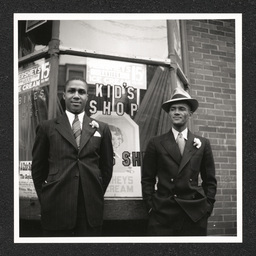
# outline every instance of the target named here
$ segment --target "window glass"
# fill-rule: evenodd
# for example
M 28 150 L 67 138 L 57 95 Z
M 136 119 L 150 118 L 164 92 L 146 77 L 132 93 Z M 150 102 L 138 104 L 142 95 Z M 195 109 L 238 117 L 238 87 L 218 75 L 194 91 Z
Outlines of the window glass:
M 59 97 L 62 101 L 62 93 L 64 89 L 65 78 L 71 78 L 67 74 L 67 67 L 74 65 L 79 70 L 85 69 L 85 77 L 89 87 L 88 93 L 89 97 L 86 108 L 87 115 L 100 121 L 108 123 L 112 134 L 112 141 L 115 154 L 115 161 L 113 177 L 109 185 L 105 197 L 141 197 L 141 169 L 143 153 L 150 138 L 156 135 L 168 131 L 170 126 L 170 121 L 168 116 L 161 108 L 162 103 L 169 98 L 170 84 L 170 71 L 168 66 L 148 65 L 129 62 L 117 61 L 101 59 L 60 55 L 59 78 Z M 62 108 L 65 109 L 64 103 Z
M 19 71 L 18 87 L 19 97 L 19 147 L 19 156 L 20 192 L 20 198 L 37 198 L 31 175 L 32 153 L 32 148 L 34 143 L 37 125 L 42 121 L 48 119 L 49 86 L 49 76 L 51 68 L 49 60 L 41 59 L 20 68 Z M 60 104 L 56 104 L 59 106 L 57 110 L 58 112 L 62 111 Z
M 89 50 L 99 53 L 109 54 L 132 57 L 137 56 L 137 57 L 166 59 L 168 55 L 167 46 L 167 29 L 165 20 L 67 20 L 62 20 L 60 23 L 60 37 L 61 45 L 71 48 Z

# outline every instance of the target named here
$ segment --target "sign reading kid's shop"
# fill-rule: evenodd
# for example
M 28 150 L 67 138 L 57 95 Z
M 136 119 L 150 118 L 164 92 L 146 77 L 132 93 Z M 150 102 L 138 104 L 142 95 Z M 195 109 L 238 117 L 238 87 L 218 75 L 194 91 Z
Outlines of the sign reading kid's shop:
M 126 62 L 115 61 L 87 58 L 87 75 L 86 79 L 89 84 L 94 86 L 93 95 L 89 101 L 90 113 L 93 118 L 108 123 L 110 128 L 115 157 L 113 176 L 106 192 L 105 197 L 141 197 L 141 159 L 140 148 L 139 127 L 134 119 L 139 107 L 140 99 L 140 89 L 146 89 L 146 65 Z

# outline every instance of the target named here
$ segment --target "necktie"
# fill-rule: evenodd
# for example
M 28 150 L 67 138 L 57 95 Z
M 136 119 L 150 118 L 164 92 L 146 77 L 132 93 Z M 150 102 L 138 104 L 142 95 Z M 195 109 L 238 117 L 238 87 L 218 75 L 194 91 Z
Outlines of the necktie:
M 183 155 L 183 153 L 185 145 L 185 140 L 182 134 L 183 133 L 179 133 L 177 139 L 177 141 L 176 141 L 179 147 L 181 155 Z
M 74 134 L 75 139 L 78 147 L 79 149 L 80 143 L 81 133 L 81 129 L 80 122 L 78 118 L 78 115 L 75 115 L 75 118 L 72 124 L 72 130 Z

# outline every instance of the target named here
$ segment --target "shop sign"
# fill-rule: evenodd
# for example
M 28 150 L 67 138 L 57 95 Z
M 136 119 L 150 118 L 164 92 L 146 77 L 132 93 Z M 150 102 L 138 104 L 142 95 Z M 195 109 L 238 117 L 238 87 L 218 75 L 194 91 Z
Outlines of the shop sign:
M 18 87 L 19 85 L 18 91 L 21 92 L 27 91 L 33 89 L 34 87 L 43 86 L 49 83 L 50 64 L 48 60 L 47 62 L 40 64 L 32 65 L 34 66 L 28 69 L 22 70 L 19 71 Z
M 141 166 L 142 156 L 140 150 L 139 125 L 133 120 L 138 110 L 140 101 L 140 89 L 146 89 L 146 65 L 126 62 L 94 59 L 89 58 L 87 61 L 87 83 L 94 85 L 94 90 L 92 94 L 93 98 L 89 102 L 91 117 L 103 122 L 108 123 L 112 136 L 112 141 L 114 152 L 114 164 L 113 175 L 105 195 L 106 198 L 131 197 L 141 197 Z
M 91 58 L 87 58 L 87 82 L 90 84 L 97 84 L 95 83 L 101 84 L 108 85 L 106 84 L 115 85 L 121 85 L 125 84 L 127 87 L 131 86 L 138 89 L 146 89 L 146 65 L 127 62 L 116 61 Z

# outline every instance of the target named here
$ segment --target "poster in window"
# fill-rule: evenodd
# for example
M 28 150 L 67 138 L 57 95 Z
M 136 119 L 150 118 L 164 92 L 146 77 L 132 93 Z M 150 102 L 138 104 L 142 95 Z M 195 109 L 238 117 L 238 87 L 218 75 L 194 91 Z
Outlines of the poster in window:
M 125 112 L 122 116 L 118 116 L 114 111 L 109 115 L 103 115 L 101 111 L 94 115 L 92 117 L 98 120 L 103 122 L 108 123 L 111 133 L 112 137 L 112 141 L 114 152 L 114 167 L 113 176 L 108 187 L 106 192 L 105 197 L 141 197 L 141 186 L 140 188 L 141 173 L 140 169 L 141 165 L 141 159 L 139 137 L 139 127 Z
M 107 189 L 105 197 L 141 197 L 141 160 L 139 127 L 134 118 L 138 110 L 140 102 L 140 89 L 146 89 L 146 65 L 126 62 L 87 58 L 87 76 L 86 80 L 92 87 L 89 103 L 91 117 L 109 124 L 112 136 L 112 142 L 115 156 L 114 158 L 115 162 L 113 172 L 113 176 Z
M 32 149 L 35 137 L 36 127 L 40 121 L 47 119 L 48 113 L 48 93 L 50 66 L 49 61 L 44 61 L 39 64 L 34 64 L 28 68 L 21 68 L 19 71 L 18 90 L 19 94 L 19 163 L 19 190 L 21 198 L 37 198 L 31 175 L 32 155 Z

